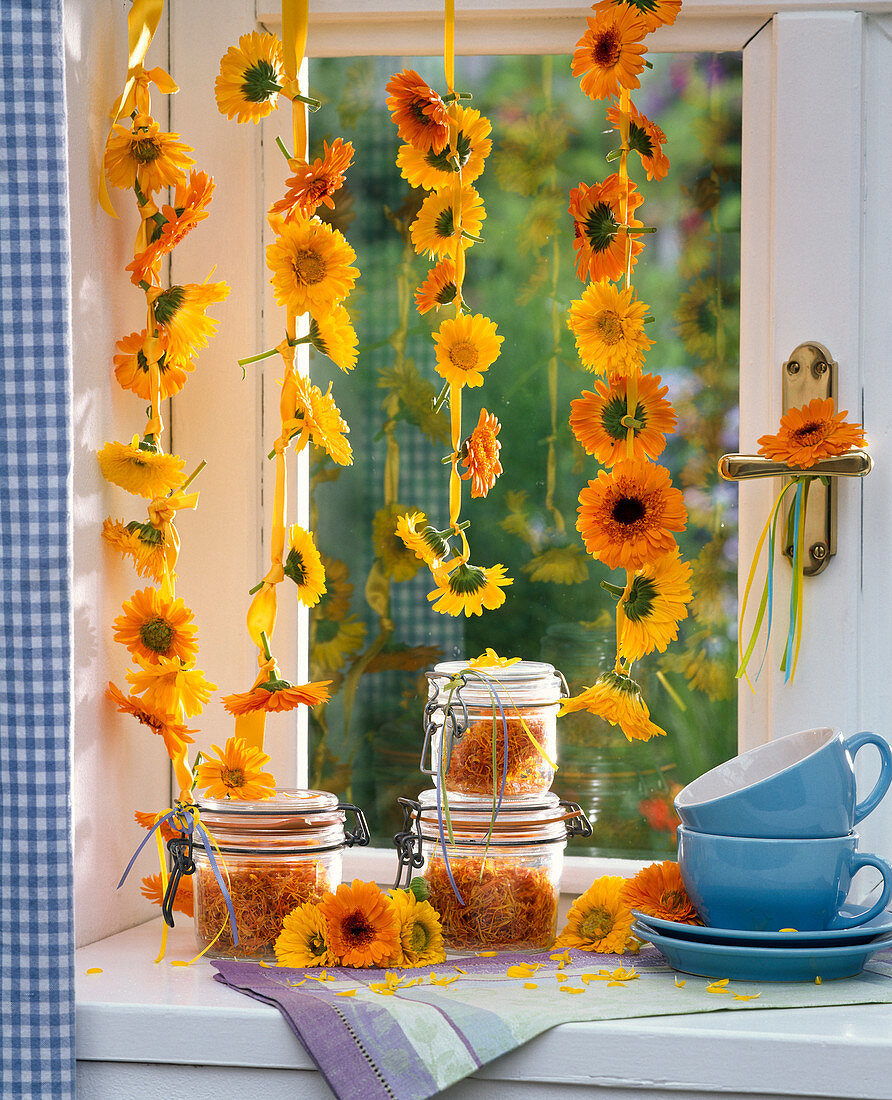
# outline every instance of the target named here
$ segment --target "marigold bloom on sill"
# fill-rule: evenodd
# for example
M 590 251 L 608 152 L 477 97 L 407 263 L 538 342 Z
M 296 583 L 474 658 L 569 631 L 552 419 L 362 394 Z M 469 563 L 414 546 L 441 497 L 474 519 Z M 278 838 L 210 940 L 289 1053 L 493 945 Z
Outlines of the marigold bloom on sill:
M 623 182 L 617 174 L 612 174 L 599 184 L 588 185 L 581 183 L 575 188 L 571 189 L 569 211 L 574 220 L 574 237 L 573 246 L 576 251 L 576 275 L 581 280 L 619 280 L 626 270 L 627 232 L 619 227 L 623 224 L 623 209 L 628 191 L 628 219 L 625 224 L 632 228 L 640 228 L 643 224 L 635 218 L 633 213 L 644 200 L 633 183 Z M 645 248 L 641 234 L 631 234 L 631 266 L 635 265 L 638 254 Z
M 270 207 L 269 215 L 282 215 L 287 222 L 298 216 L 310 218 L 321 204 L 333 210 L 336 202 L 330 197 L 341 188 L 345 180 L 345 174 L 351 163 L 354 152 L 353 143 L 343 141 L 340 137 L 336 137 L 329 147 L 328 141 L 323 141 L 324 153 L 323 158 L 316 158 L 311 164 L 294 158 L 288 162 L 294 174 L 286 180 L 287 191 L 285 196 Z
M 412 968 L 430 965 L 445 961 L 446 956 L 440 917 L 429 901 L 419 902 L 411 891 L 393 889 L 388 893 L 396 911 L 399 924 L 400 951 L 389 961 L 388 965 Z
M 151 400 L 149 381 L 149 364 L 146 351 L 149 340 L 146 329 L 139 332 L 132 332 L 115 343 L 119 353 L 113 356 L 115 378 L 123 388 L 131 391 L 146 402 Z M 160 398 L 164 400 L 179 393 L 187 379 L 187 374 L 194 370 L 194 364 L 189 357 L 178 359 L 168 352 L 164 352 L 158 361 L 160 380 Z
M 576 526 L 583 538 L 587 551 L 610 568 L 636 569 L 672 550 L 676 546 L 673 532 L 684 530 L 687 516 L 681 492 L 672 486 L 668 471 L 664 467 L 637 460 L 624 460 L 616 464 L 611 471 L 603 471 L 579 493 L 580 508 Z
M 452 258 L 446 257 L 430 270 L 427 277 L 421 286 L 417 288 L 414 294 L 417 312 L 422 315 L 433 309 L 450 303 L 454 301 L 457 291 L 455 280 L 455 266 Z
M 240 36 L 238 47 L 230 47 L 221 60 L 220 72 L 215 81 L 215 97 L 219 111 L 230 119 L 234 118 L 240 123 L 251 121 L 256 123 L 271 113 L 277 106 L 277 96 L 284 80 L 282 45 L 276 36 L 256 32 Z
M 230 737 L 222 749 L 216 745 L 212 746 L 216 759 L 204 753 L 195 773 L 197 789 L 204 791 L 206 796 L 213 799 L 260 800 L 271 797 L 275 789 L 275 777 L 270 773 L 263 771 L 264 766 L 270 762 L 270 756 L 258 748 L 247 744 L 243 738 Z
M 455 247 L 455 208 L 454 195 L 451 189 L 430 193 L 424 201 L 418 215 L 410 228 L 410 237 L 417 254 L 427 253 L 430 257 L 440 259 L 446 256 L 453 256 Z M 479 237 L 486 214 L 481 197 L 472 186 L 462 186 L 459 205 L 459 223 L 464 231 L 472 236 L 464 238 L 463 245 L 466 250 L 473 246 L 475 237 Z
M 666 137 L 662 129 L 637 110 L 634 103 L 630 103 L 629 146 L 632 151 L 638 153 L 649 180 L 662 180 L 667 175 L 670 165 L 669 160 L 662 148 L 666 141 Z M 621 114 L 618 107 L 611 107 L 607 113 L 608 120 L 617 132 L 619 131 Z
M 454 145 L 450 143 L 437 153 L 432 147 L 422 151 L 409 144 L 401 146 L 395 162 L 410 187 L 438 191 L 453 186 L 456 172 L 455 161 L 456 155 L 460 164 L 462 184 L 472 184 L 483 172 L 486 158 L 492 149 L 492 142 L 489 137 L 492 129 L 491 121 L 474 108 L 466 108 L 458 104 L 453 109 L 457 133 Z
M 448 573 L 444 565 L 434 569 L 433 574 L 437 588 L 426 597 L 433 605 L 433 609 L 441 613 L 457 616 L 463 613 L 466 617 L 482 614 L 482 609 L 493 610 L 504 604 L 505 598 L 503 588 L 513 583 L 513 579 L 506 576 L 505 566 L 498 564 L 490 568 L 479 567 L 466 563 L 461 563 Z
M 343 966 L 361 967 L 385 965 L 387 960 L 400 952 L 400 918 L 394 902 L 384 894 L 377 885 L 354 879 L 351 885 L 342 883 L 334 894 L 325 894 L 318 907 L 327 921 L 331 947 Z
M 788 410 L 781 418 L 779 433 L 759 437 L 759 454 L 804 469 L 810 468 L 822 460 L 865 445 L 866 441 L 861 425 L 846 423 L 847 410 L 836 413 L 833 398 L 815 398 L 804 406 Z
M 201 670 L 186 668 L 178 658 L 159 657 L 157 663 L 149 662 L 137 655 L 133 656 L 139 667 L 139 671 L 127 670 L 126 676 L 136 695 L 141 695 L 146 704 L 166 714 L 195 716 L 201 712 L 217 685 L 209 682 Z
M 596 373 L 634 375 L 638 373 L 647 352 L 654 342 L 644 334 L 644 318 L 650 308 L 647 304 L 636 300 L 636 291 L 630 286 L 622 290 L 606 282 L 593 282 L 585 290 L 581 298 L 571 303 L 567 324 L 575 336 L 577 353 L 584 366 Z
M 147 246 L 126 268 L 131 274 L 131 282 L 138 284 L 143 281 L 158 285 L 158 271 L 160 260 L 182 241 L 197 224 L 208 216 L 207 208 L 212 199 L 215 186 L 214 180 L 205 173 L 192 171 L 188 183 L 177 184 L 173 205 L 163 205 L 160 212 L 165 221 L 159 230 L 156 226 Z
M 660 919 L 696 925 L 703 924 L 687 894 L 676 861 L 664 861 L 660 863 L 654 863 L 640 870 L 633 878 L 626 881 L 622 891 L 622 901 L 632 909 L 636 909 Z
M 483 384 L 483 375 L 498 357 L 504 338 L 498 335 L 496 324 L 488 318 L 480 314 L 462 314 L 456 317 L 445 320 L 433 337 L 436 349 L 436 372 L 451 384 L 467 385 L 472 388 Z
M 581 693 L 562 702 L 559 716 L 577 711 L 584 710 L 594 714 L 619 727 L 628 741 L 637 740 L 647 741 L 656 736 L 664 736 L 666 732 L 651 721 L 649 710 L 641 694 L 639 685 L 623 672 L 609 671 L 602 674 L 593 686 L 585 689 Z
M 130 652 L 155 664 L 164 657 L 175 657 L 187 664 L 193 661 L 198 654 L 197 631 L 193 614 L 182 598 L 170 599 L 156 589 L 148 588 L 138 591 L 123 604 L 124 615 L 114 620 L 114 639 L 127 647 Z
M 640 87 L 639 75 L 644 68 L 645 46 L 641 42 L 648 30 L 634 6 L 609 7 L 594 17 L 587 17 L 588 28 L 576 44 L 571 65 L 572 75 L 580 79 L 582 92 L 591 99 L 603 99 L 618 95 L 621 88 L 632 89 Z
M 155 319 L 165 341 L 165 350 L 176 359 L 189 358 L 199 349 L 207 346 L 216 329 L 218 323 L 216 319 L 206 316 L 205 311 L 210 305 L 224 301 L 229 296 L 229 286 L 224 282 L 175 285 L 165 290 L 153 288 L 147 292 L 147 298 L 153 306 Z
M 339 965 L 339 960 L 331 947 L 327 921 L 316 901 L 301 904 L 286 915 L 282 924 L 282 931 L 274 944 L 278 966 L 299 968 Z
M 194 150 L 178 140 L 180 134 L 161 132 L 157 122 L 148 115 L 137 115 L 129 129 L 121 124 L 115 124 L 105 152 L 104 165 L 111 185 L 121 189 L 132 189 L 137 181 L 144 194 L 148 196 L 163 188 L 175 186 L 185 180 L 185 170 L 196 162 L 186 154 Z
M 439 153 L 447 146 L 449 135 L 449 120 L 446 107 L 441 98 L 421 77 L 415 70 L 405 69 L 391 77 L 386 86 L 389 95 L 386 102 L 401 139 L 422 151 L 432 148 L 435 153 Z
M 418 554 L 399 536 L 398 527 L 400 520 L 406 512 L 405 504 L 393 503 L 378 510 L 375 515 L 372 527 L 372 547 L 384 573 L 397 582 L 407 581 L 416 575 L 421 565 Z
M 627 438 L 631 429 L 633 438 L 632 459 L 657 459 L 665 448 L 667 435 L 675 430 L 677 417 L 670 403 L 664 399 L 669 387 L 660 387 L 661 377 L 644 374 L 637 379 L 638 398 L 631 428 L 622 422 L 628 414 L 628 379 L 621 376 L 612 377 L 608 382 L 596 382 L 594 392 L 585 389 L 580 398 L 572 400 L 569 422 L 572 432 L 587 454 L 593 455 L 601 464 L 608 468 L 629 457 Z
M 287 686 L 270 689 L 260 685 L 247 692 L 232 694 L 223 698 L 222 703 L 227 711 L 236 716 L 263 710 L 269 712 L 287 712 L 301 705 L 312 706 L 328 701 L 330 680 L 295 686 L 283 681 L 278 682 Z
M 107 442 L 97 454 L 101 471 L 106 480 L 134 494 L 150 499 L 167 494 L 179 488 L 183 481 L 184 460 L 177 455 L 161 454 L 156 451 L 140 448 L 138 435 L 134 435 L 130 443 Z
M 284 564 L 285 575 L 292 580 L 297 587 L 297 599 L 309 608 L 315 606 L 326 590 L 324 566 L 313 538 L 312 533 L 297 525 L 292 525 L 288 532 L 288 548 Z
M 472 433 L 464 443 L 461 450 L 462 463 L 466 470 L 460 474 L 462 480 L 472 480 L 471 497 L 485 497 L 503 471 L 499 460 L 501 445 L 498 436 L 501 426 L 497 417 L 483 408 L 480 412 L 478 422 Z
M 622 954 L 633 937 L 631 931 L 632 917 L 630 909 L 622 900 L 621 893 L 625 880 L 620 876 L 603 876 L 594 882 L 572 905 L 568 913 L 566 925 L 555 942 L 555 947 L 573 948 L 591 952 Z
M 677 548 L 655 562 L 643 565 L 634 578 L 628 592 L 620 601 L 621 610 L 618 643 L 619 655 L 626 660 L 634 661 L 655 650 L 662 653 L 678 635 L 678 623 L 688 616 L 687 605 L 691 598 L 691 564 L 681 561 Z
M 171 759 L 181 755 L 185 750 L 186 745 L 194 743 L 194 738 L 189 735 L 199 732 L 188 728 L 157 708 L 150 705 L 144 700 L 131 695 L 127 696 L 114 684 L 109 682 L 105 695 L 116 704 L 118 711 L 135 717 L 141 724 L 146 726 L 154 733 L 160 736 Z
M 183 876 L 179 881 L 173 905 L 173 911 L 182 913 L 190 918 L 194 916 L 194 907 L 193 886 L 191 876 Z M 160 907 L 163 902 L 163 892 L 160 872 L 143 878 L 140 892 L 146 899 Z

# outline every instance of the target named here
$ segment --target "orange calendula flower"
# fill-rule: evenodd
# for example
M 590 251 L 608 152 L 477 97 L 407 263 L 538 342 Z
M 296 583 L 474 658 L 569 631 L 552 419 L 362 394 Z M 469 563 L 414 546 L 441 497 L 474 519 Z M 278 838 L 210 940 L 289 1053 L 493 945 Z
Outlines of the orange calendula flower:
M 97 454 L 101 471 L 106 480 L 134 494 L 150 499 L 172 492 L 182 484 L 184 461 L 179 456 L 159 453 L 152 447 L 140 446 L 139 438 L 135 435 L 129 444 L 108 441 Z
M 655 460 L 665 448 L 666 435 L 673 432 L 677 423 L 677 417 L 672 406 L 665 398 L 669 388 L 661 385 L 661 376 L 643 374 L 637 380 L 638 394 L 634 417 L 628 418 L 628 379 L 618 375 L 596 383 L 594 392 L 584 390 L 580 398 L 572 400 L 569 422 L 572 432 L 585 451 L 607 468 L 629 456 L 627 442 L 629 430 L 633 432 L 633 448 L 631 458 Z
M 147 298 L 153 306 L 155 320 L 165 341 L 166 351 L 176 359 L 190 358 L 195 351 L 208 345 L 210 338 L 214 335 L 218 322 L 204 313 L 211 304 L 222 302 L 229 296 L 229 286 L 224 282 L 211 283 L 174 285 L 165 290 L 151 288 L 147 293 Z
M 437 588 L 426 596 L 436 612 L 457 616 L 463 613 L 466 617 L 482 614 L 483 609 L 494 610 L 505 602 L 504 588 L 513 583 L 513 578 L 506 577 L 506 568 L 500 564 L 487 568 L 461 562 L 449 572 L 443 566 L 433 569 L 433 575 Z
M 221 60 L 220 72 L 215 81 L 215 97 L 219 111 L 228 118 L 234 118 L 240 123 L 251 121 L 256 123 L 276 109 L 278 95 L 285 78 L 283 69 L 282 44 L 275 35 L 253 32 L 240 37 L 238 47 L 230 47 Z
M 166 597 L 157 589 L 147 588 L 137 592 L 123 604 L 124 615 L 114 620 L 115 640 L 125 645 L 132 654 L 140 656 L 156 664 L 162 657 L 175 657 L 188 664 L 197 657 L 198 647 L 195 636 L 197 632 L 193 615 L 182 598 L 172 599 Z
M 664 467 L 635 459 L 618 462 L 611 471 L 603 471 L 580 492 L 577 527 L 590 554 L 610 568 L 635 569 L 664 555 L 675 547 L 674 534 L 685 528 L 687 516 L 682 493 L 671 485 L 669 473 Z
M 325 450 L 335 463 L 344 466 L 352 464 L 352 449 L 346 438 L 349 429 L 331 395 L 331 385 L 325 393 L 304 379 L 298 381 L 295 415 L 294 419 L 286 424 L 292 431 L 291 439 L 296 439 L 295 448 L 299 451 L 308 437 L 314 445 Z
M 400 951 L 400 917 L 393 903 L 376 884 L 354 879 L 351 885 L 342 883 L 334 894 L 327 892 L 319 903 L 319 909 L 327 923 L 331 948 L 343 966 L 372 967 L 380 965 Z
M 139 825 L 147 830 L 152 829 L 155 825 L 157 814 L 148 812 L 134 811 L 134 819 Z M 171 826 L 169 822 L 162 822 L 159 829 L 164 844 L 178 834 Z
M 504 338 L 498 335 L 496 324 L 488 318 L 480 314 L 461 314 L 456 317 L 443 321 L 438 331 L 432 335 L 436 348 L 436 369 L 438 374 L 451 384 L 466 385 L 473 388 L 483 384 L 483 374 L 498 358 Z
M 429 255 L 438 259 L 455 254 L 455 208 L 454 193 L 450 190 L 429 193 L 424 201 L 418 215 L 410 228 L 410 235 L 416 253 Z M 461 229 L 472 237 L 465 237 L 463 244 L 466 250 L 474 244 L 473 237 L 478 237 L 486 215 L 481 197 L 472 186 L 463 186 L 461 191 L 458 218 Z
M 272 774 L 263 771 L 264 766 L 270 762 L 270 756 L 258 748 L 250 745 L 242 738 L 230 737 L 223 749 L 216 745 L 212 746 L 217 758 L 204 754 L 195 772 L 196 785 L 199 790 L 203 790 L 208 798 L 219 799 L 230 798 L 240 800 L 266 799 L 275 792 L 275 779 Z
M 134 660 L 139 664 L 139 671 L 127 670 L 126 676 L 135 694 L 141 695 L 145 703 L 166 714 L 195 716 L 201 712 L 217 685 L 209 682 L 200 669 L 187 669 L 177 657 L 159 657 L 158 662 L 149 662 L 134 653 Z
M 555 947 L 573 948 L 591 952 L 619 954 L 624 952 L 632 936 L 631 927 L 633 918 L 629 907 L 622 901 L 621 893 L 625 880 L 620 876 L 601 876 L 572 905 L 567 916 L 567 923 L 555 942 Z
M 448 546 L 442 535 L 427 523 L 426 515 L 422 512 L 401 514 L 397 517 L 396 534 L 403 542 L 421 561 L 430 566 L 437 564 L 448 555 Z
M 650 713 L 641 693 L 639 685 L 626 674 L 615 671 L 609 671 L 602 674 L 592 687 L 586 688 L 578 695 L 564 700 L 559 711 L 559 716 L 577 711 L 584 710 L 603 718 L 611 724 L 619 726 L 627 740 L 649 740 L 655 736 L 664 736 L 665 732 L 650 719 Z
M 643 565 L 620 600 L 621 611 L 618 638 L 618 653 L 624 659 L 634 661 L 655 650 L 662 652 L 678 637 L 678 623 L 688 616 L 687 605 L 691 599 L 691 564 L 681 561 L 677 548 L 655 562 Z
M 628 233 L 622 228 L 624 204 L 628 190 L 628 220 L 625 224 L 630 228 L 639 228 L 643 225 L 632 214 L 644 200 L 631 181 L 622 181 L 618 174 L 612 174 L 599 184 L 589 185 L 580 182 L 578 187 L 571 189 L 569 211 L 574 220 L 574 239 L 573 246 L 576 251 L 576 275 L 581 280 L 618 280 L 625 272 Z M 631 234 L 631 262 L 633 266 L 644 245 L 639 235 Z
M 149 363 L 146 352 L 150 341 L 144 328 L 141 332 L 133 332 L 115 343 L 119 353 L 113 357 L 115 378 L 122 387 L 134 393 L 145 401 L 151 401 L 149 378 Z M 187 373 L 194 371 L 194 364 L 189 357 L 178 359 L 168 352 L 163 352 L 159 360 L 160 395 L 163 400 L 180 392 L 187 379 Z
M 191 876 L 183 876 L 179 881 L 174 901 L 172 908 L 174 912 L 179 912 L 191 918 L 194 914 L 194 904 L 192 880 Z M 162 905 L 164 895 L 160 872 L 150 876 L 142 877 L 141 893 L 145 898 L 158 906 Z
M 300 968 L 320 966 L 339 966 L 339 959 L 331 948 L 327 922 L 319 907 L 317 902 L 306 902 L 291 910 L 282 921 L 282 930 L 274 944 L 278 966 Z
M 114 521 L 108 516 L 103 522 L 102 537 L 124 556 L 130 558 L 139 576 L 149 577 L 159 583 L 164 577 L 164 569 L 167 558 L 167 549 L 162 531 L 147 523 L 135 521 L 125 524 L 121 521 Z
M 499 420 L 484 408 L 480 412 L 477 425 L 462 446 L 461 453 L 462 463 L 467 469 L 460 475 L 463 480 L 472 479 L 471 497 L 485 497 L 503 471 L 499 460 L 501 444 L 497 438 L 501 427 Z
M 816 398 L 802 407 L 788 410 L 781 418 L 779 432 L 775 435 L 765 435 L 759 439 L 759 454 L 806 470 L 826 458 L 866 445 L 866 440 L 861 425 L 846 423 L 847 410 L 836 414 L 833 399 Z
M 194 738 L 189 735 L 197 732 L 173 720 L 159 708 L 150 705 L 146 700 L 132 696 L 127 696 L 114 684 L 109 682 L 105 695 L 115 703 L 119 712 L 129 714 L 162 738 L 170 758 L 183 755 L 186 745 L 194 743 Z
M 378 509 L 373 521 L 372 536 L 373 549 L 383 571 L 395 581 L 400 582 L 408 580 L 415 576 L 421 564 L 415 552 L 398 535 L 397 524 L 406 511 L 405 506 L 397 502 Z
M 307 531 L 298 525 L 293 525 L 289 528 L 288 549 L 284 564 L 284 574 L 296 584 L 298 600 L 306 606 L 311 607 L 315 606 L 326 589 L 325 580 L 325 571 L 311 532 Z
M 215 187 L 214 179 L 203 172 L 191 171 L 188 183 L 177 184 L 173 205 L 163 205 L 159 213 L 165 220 L 161 228 L 155 226 L 145 250 L 135 257 L 125 270 L 131 271 L 131 281 L 135 284 L 146 281 L 157 285 L 159 263 L 199 222 L 208 216 L 208 209 Z
M 446 257 L 430 270 L 427 277 L 420 287 L 415 292 L 415 299 L 417 312 L 422 315 L 433 309 L 453 302 L 457 292 L 454 261 L 450 258 Z
M 635 909 L 660 919 L 698 925 L 702 923 L 686 892 L 677 863 L 673 861 L 664 861 L 660 863 L 654 863 L 640 870 L 632 879 L 626 880 L 622 890 L 622 899 L 630 909 Z
M 593 6 L 596 16 L 600 16 L 614 8 L 626 7 L 639 17 L 644 23 L 647 31 L 651 32 L 662 25 L 670 25 L 674 23 L 682 5 L 682 0 L 599 0 Z
M 271 280 L 277 304 L 291 308 L 298 315 L 310 310 L 314 316 L 323 316 L 351 292 L 359 273 L 357 268 L 350 266 L 356 258 L 355 252 L 340 232 L 318 221 L 297 216 L 292 220 L 270 219 L 277 237 L 266 249 L 267 266 L 273 272 Z
M 343 141 L 340 137 L 336 137 L 329 147 L 328 141 L 323 141 L 324 153 L 323 157 L 315 159 L 312 164 L 296 159 L 289 160 L 289 165 L 295 174 L 286 180 L 287 191 L 285 196 L 270 207 L 269 213 L 282 215 L 287 222 L 296 216 L 311 217 L 319 206 L 323 204 L 333 210 L 335 203 L 331 197 L 343 184 L 355 151 L 352 143 Z
M 311 318 L 309 330 L 310 341 L 315 349 L 328 357 L 341 369 L 345 371 L 352 370 L 357 360 L 357 348 L 358 340 L 347 311 L 342 305 L 338 304 L 327 314 L 318 318 Z
M 454 145 L 450 143 L 437 153 L 432 147 L 422 151 L 411 144 L 401 146 L 395 163 L 411 187 L 437 191 L 453 186 L 455 174 L 460 169 L 463 184 L 471 184 L 483 173 L 485 159 L 490 153 L 492 145 L 489 135 L 492 129 L 491 122 L 477 110 L 456 105 L 453 109 L 457 133 Z
M 261 684 L 247 692 L 232 694 L 223 698 L 222 703 L 227 711 L 236 716 L 263 710 L 269 712 L 287 712 L 302 705 L 313 706 L 328 701 L 330 680 L 295 686 L 286 681 L 273 678 L 265 684 Z
M 648 304 L 635 300 L 635 289 L 630 286 L 622 290 L 606 282 L 592 282 L 586 288 L 581 298 L 572 302 L 569 311 L 568 326 L 575 336 L 577 352 L 584 366 L 597 373 L 630 375 L 637 374 L 653 341 L 644 334 L 644 319 L 649 308 Z
M 446 107 L 441 98 L 414 70 L 405 69 L 391 77 L 386 86 L 389 93 L 386 103 L 402 140 L 423 151 L 433 149 L 434 153 L 439 153 L 447 146 L 449 134 L 449 121 Z
M 629 127 L 629 149 L 638 153 L 649 180 L 662 180 L 667 175 L 670 165 L 669 160 L 662 148 L 666 141 L 666 137 L 662 129 L 637 110 L 634 104 L 630 102 Z M 621 116 L 619 108 L 614 106 L 608 110 L 607 117 L 613 128 L 619 132 Z
M 161 132 L 158 123 L 148 115 L 140 114 L 134 119 L 130 128 L 120 124 L 115 125 L 106 148 L 104 163 L 109 182 L 117 188 L 132 189 L 137 182 L 144 194 L 148 196 L 163 188 L 175 186 L 185 180 L 185 172 L 195 161 L 186 154 L 193 150 L 178 140 L 179 134 Z
M 619 94 L 621 88 L 634 89 L 640 86 L 638 75 L 643 71 L 646 48 L 642 42 L 646 32 L 646 26 L 632 7 L 612 7 L 587 20 L 588 28 L 576 44 L 571 66 L 572 75 L 579 78 L 583 93 L 591 99 L 605 99 Z

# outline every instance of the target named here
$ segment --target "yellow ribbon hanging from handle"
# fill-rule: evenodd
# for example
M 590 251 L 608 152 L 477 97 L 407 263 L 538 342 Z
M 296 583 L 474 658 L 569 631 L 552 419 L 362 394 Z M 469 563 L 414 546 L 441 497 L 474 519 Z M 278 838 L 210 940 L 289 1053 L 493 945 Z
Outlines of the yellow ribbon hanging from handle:
M 286 75 L 289 81 L 296 82 L 305 56 L 308 31 L 309 7 L 309 0 L 282 0 L 283 47 L 283 62 Z M 306 104 L 298 100 L 292 100 L 292 137 L 294 158 L 305 159 L 307 147 L 307 127 Z

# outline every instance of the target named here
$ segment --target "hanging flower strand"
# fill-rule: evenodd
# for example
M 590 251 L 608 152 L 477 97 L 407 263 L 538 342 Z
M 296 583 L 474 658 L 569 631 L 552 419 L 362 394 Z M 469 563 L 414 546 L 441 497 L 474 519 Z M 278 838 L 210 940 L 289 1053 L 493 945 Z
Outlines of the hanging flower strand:
M 466 250 L 478 242 L 486 214 L 480 196 L 471 184 L 479 177 L 492 146 L 490 120 L 460 102 L 471 97 L 455 91 L 455 0 L 446 0 L 444 38 L 445 98 L 429 87 L 417 72 L 408 69 L 394 75 L 387 85 L 387 104 L 403 142 L 395 162 L 410 185 L 429 191 L 409 232 L 416 251 L 438 261 L 415 296 L 419 314 L 450 307 L 450 312 L 433 335 L 436 371 L 445 382 L 436 406 L 449 401 L 451 454 L 443 460 L 448 467 L 448 526 L 441 533 L 431 527 L 415 530 L 422 514 L 409 512 L 397 517 L 396 534 L 430 568 L 436 588 L 427 595 L 434 610 L 442 614 L 471 616 L 500 607 L 505 602 L 504 588 L 513 583 L 502 564 L 486 568 L 471 564 L 466 522 L 461 522 L 462 480 L 471 480 L 471 497 L 486 497 L 501 472 L 498 418 L 482 408 L 474 431 L 462 440 L 462 399 L 464 389 L 482 387 L 487 370 L 497 361 L 504 341 L 492 319 L 469 310 L 463 296 Z
M 588 283 L 580 299 L 571 304 L 568 320 L 583 367 L 603 378 L 571 404 L 570 428 L 582 447 L 605 467 L 580 491 L 577 528 L 591 557 L 626 574 L 623 584 L 601 583 L 616 600 L 616 658 L 613 670 L 604 670 L 594 684 L 563 704 L 561 714 L 585 708 L 620 728 L 629 740 L 647 740 L 665 732 L 652 721 L 638 683 L 630 676 L 634 662 L 649 652 L 665 650 L 675 638 L 691 597 L 691 565 L 680 560 L 675 536 L 686 528 L 687 515 L 681 491 L 673 487 L 667 470 L 656 463 L 678 421 L 659 376 L 641 372 L 652 341 L 644 332 L 649 307 L 638 299 L 631 277 L 650 229 L 635 216 L 644 199 L 629 176 L 629 153 L 637 153 L 649 179 L 663 179 L 669 167 L 663 132 L 633 105 L 630 94 L 648 63 L 643 39 L 658 26 L 673 23 L 682 4 L 679 0 L 601 0 L 574 52 L 572 67 L 584 93 L 593 100 L 617 98 L 606 114 L 620 138 L 620 148 L 607 158 L 619 161 L 618 171 L 593 184 L 581 183 L 571 190 L 569 211 L 573 219 L 577 278 Z

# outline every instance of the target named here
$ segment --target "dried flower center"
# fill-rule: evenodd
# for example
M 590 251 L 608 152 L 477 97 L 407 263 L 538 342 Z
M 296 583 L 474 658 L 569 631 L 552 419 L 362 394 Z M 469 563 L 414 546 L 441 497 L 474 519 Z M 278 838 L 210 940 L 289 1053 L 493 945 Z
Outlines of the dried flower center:
M 467 340 L 456 341 L 450 348 L 449 355 L 451 363 L 457 368 L 464 371 L 470 371 L 476 367 L 479 357 L 479 351 L 475 344 Z
M 167 620 L 159 616 L 146 620 L 139 629 L 139 636 L 144 646 L 151 651 L 164 655 L 168 654 L 174 635 L 174 630 Z
M 287 557 L 284 567 L 284 573 L 299 586 L 306 584 L 306 566 L 301 553 L 296 549 L 291 549 Z
M 605 938 L 613 929 L 615 922 L 614 915 L 602 907 L 594 907 L 584 916 L 579 925 L 580 937 L 587 941 L 596 941 Z
M 301 249 L 296 252 L 293 263 L 293 268 L 297 277 L 302 284 L 312 285 L 321 281 L 325 276 L 325 266 L 318 253 L 310 249 Z
M 793 440 L 803 445 L 815 445 L 822 442 L 825 438 L 825 425 L 821 422 L 810 422 L 791 432 Z
M 595 63 L 602 67 L 610 67 L 615 66 L 620 57 L 622 42 L 621 36 L 616 28 L 612 27 L 604 30 L 596 39 L 592 51 L 592 57 Z
M 363 947 L 372 942 L 375 936 L 374 928 L 370 924 L 364 914 L 360 911 L 354 911 L 345 918 L 340 926 L 345 939 L 349 940 L 351 947 Z
M 625 525 L 633 525 L 645 517 L 647 511 L 643 502 L 637 498 L 623 497 L 616 501 L 612 510 L 612 518 L 618 523 Z
M 141 138 L 131 143 L 131 155 L 138 163 L 143 164 L 151 163 L 161 155 L 161 149 L 159 144 L 155 139 L 149 138 Z
M 276 72 L 273 66 L 265 59 L 259 59 L 244 71 L 241 91 L 246 101 L 254 103 L 262 103 L 267 101 L 281 89 L 276 80 Z
M 620 342 L 623 338 L 624 334 L 622 320 L 614 311 L 603 310 L 596 315 L 594 322 L 594 326 L 602 341 L 607 345 L 612 346 Z
M 227 787 L 233 789 L 239 789 L 245 785 L 245 774 L 242 769 L 223 766 L 220 773 L 221 782 Z

